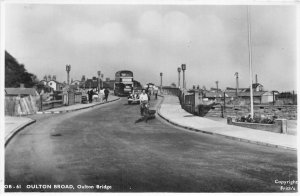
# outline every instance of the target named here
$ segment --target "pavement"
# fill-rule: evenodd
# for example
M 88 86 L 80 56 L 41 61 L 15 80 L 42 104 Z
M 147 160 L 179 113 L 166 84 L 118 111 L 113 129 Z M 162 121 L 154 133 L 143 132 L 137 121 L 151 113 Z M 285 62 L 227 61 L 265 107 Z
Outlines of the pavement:
M 75 104 L 73 105 L 60 107 L 49 109 L 45 111 L 42 111 L 36 113 L 38 114 L 45 114 L 58 113 L 62 113 L 74 111 L 84 109 L 93 107 L 99 105 L 115 101 L 120 99 L 119 97 L 112 95 L 110 95 L 107 102 L 97 102 L 81 104 Z
M 36 120 L 26 117 L 5 116 L 5 147 L 13 137 L 21 130 L 27 126 L 31 124 L 36 122 Z M 37 112 L 37 114 L 47 114 L 62 113 L 75 111 L 88 108 L 95 107 L 95 106 L 104 104 L 119 100 L 120 98 L 116 96 L 110 95 L 107 102 L 96 102 L 84 104 L 78 104 L 67 106 L 66 106 L 55 108 L 50 109 L 45 111 Z
M 158 115 L 169 122 L 174 125 L 194 131 L 199 132 L 210 134 L 217 135 L 231 139 L 261 145 L 293 150 L 297 150 L 297 138 L 295 135 L 291 135 L 276 133 L 253 129 L 224 124 L 223 122 L 219 122 L 209 119 L 193 115 L 187 112 L 181 108 L 178 97 L 174 96 L 166 95 L 163 99 L 161 104 L 158 110 Z
M 35 120 L 29 118 L 23 117 L 17 117 L 5 116 L 5 147 L 7 144 L 14 135 L 22 129 L 31 124 L 35 122 Z

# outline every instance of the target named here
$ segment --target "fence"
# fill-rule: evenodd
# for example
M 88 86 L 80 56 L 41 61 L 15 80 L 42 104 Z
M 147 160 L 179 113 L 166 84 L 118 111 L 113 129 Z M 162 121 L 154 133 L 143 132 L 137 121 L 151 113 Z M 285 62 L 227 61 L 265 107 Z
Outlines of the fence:
M 162 94 L 170 95 L 179 96 L 181 95 L 181 93 L 180 89 L 173 87 L 162 87 Z
M 62 95 L 62 99 L 58 100 L 51 100 L 47 101 L 45 100 L 46 98 L 42 96 L 44 95 L 36 96 L 28 96 L 24 97 L 14 96 L 5 96 L 5 115 L 10 116 L 14 116 L 27 115 L 34 114 L 38 111 L 48 110 L 49 109 L 63 106 L 67 105 L 71 105 L 79 103 L 81 103 L 82 99 L 82 93 L 80 92 L 69 92 Z M 52 99 L 56 98 L 53 95 Z
M 41 110 L 39 111 L 46 110 L 54 108 L 63 106 L 63 101 L 61 100 L 43 101 L 42 98 L 40 102 L 40 106 L 39 110 Z
M 297 105 L 297 95 L 295 91 L 285 91 L 287 92 L 282 92 L 276 95 L 275 97 L 276 101 L 275 100 L 275 105 Z
M 39 97 L 29 96 L 25 97 L 13 96 L 6 96 L 5 99 L 5 115 L 10 116 L 14 116 L 27 115 L 36 113 L 39 109 L 38 105 L 39 101 Z
M 218 99 L 212 100 L 207 99 L 203 98 L 201 93 L 186 94 L 179 90 L 179 97 L 182 108 L 188 112 L 197 115 L 201 116 L 216 117 L 222 117 L 224 118 L 230 116 L 247 116 L 250 112 L 250 105 L 244 100 L 235 100 L 233 101 L 226 97 L 219 97 Z M 272 102 L 268 104 L 254 104 L 254 114 L 258 115 L 271 116 L 276 116 L 279 118 L 283 118 L 293 120 L 297 120 L 297 105 L 293 105 L 293 103 L 296 103 L 295 100 L 292 102 L 288 102 L 291 104 L 284 105 L 277 102 Z M 293 98 L 294 100 L 297 95 L 293 94 L 294 95 L 289 97 L 287 96 L 277 98 L 279 99 L 289 99 Z

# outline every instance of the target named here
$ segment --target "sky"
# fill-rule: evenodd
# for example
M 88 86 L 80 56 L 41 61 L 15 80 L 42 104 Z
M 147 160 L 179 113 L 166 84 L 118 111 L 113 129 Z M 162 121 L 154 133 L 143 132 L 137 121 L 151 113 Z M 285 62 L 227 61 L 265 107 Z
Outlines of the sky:
M 178 75 L 177 68 L 182 64 L 186 64 L 186 83 L 188 88 L 197 85 L 208 88 L 216 87 L 215 81 L 219 81 L 219 88 L 235 87 L 235 72 L 239 72 L 239 87 L 249 87 L 249 64 L 247 6 L 243 5 L 125 5 L 43 4 L 6 4 L 5 11 L 5 49 L 19 61 L 17 62 L 24 64 L 27 70 L 42 79 L 44 75 L 56 75 L 58 82 L 66 81 L 67 75 L 65 69 L 66 63 L 71 65 L 70 78 L 79 79 L 84 75 L 88 78 L 96 76 L 99 69 L 106 77 L 113 79 L 115 72 L 126 69 L 133 71 L 135 79 L 143 84 L 150 82 L 160 85 L 160 72 L 163 72 L 163 85 L 178 84 Z M 296 33 L 297 15 L 295 6 L 277 5 L 251 5 L 250 10 L 253 78 L 254 82 L 256 73 L 258 77 L 258 82 L 262 84 L 266 90 L 288 91 L 297 89 L 296 71 L 297 67 L 297 38 Z

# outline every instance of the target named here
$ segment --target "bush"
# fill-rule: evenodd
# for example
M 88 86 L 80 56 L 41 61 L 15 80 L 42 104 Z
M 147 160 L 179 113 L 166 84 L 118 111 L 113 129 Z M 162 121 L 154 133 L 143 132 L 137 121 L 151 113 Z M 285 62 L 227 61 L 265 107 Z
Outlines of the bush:
M 244 116 L 238 117 L 236 118 L 236 122 L 244 122 L 253 123 L 270 124 L 274 124 L 276 119 L 279 117 L 275 116 L 270 117 L 258 116 L 254 116 L 254 118 L 251 118 L 251 115 L 247 115 L 249 116 Z

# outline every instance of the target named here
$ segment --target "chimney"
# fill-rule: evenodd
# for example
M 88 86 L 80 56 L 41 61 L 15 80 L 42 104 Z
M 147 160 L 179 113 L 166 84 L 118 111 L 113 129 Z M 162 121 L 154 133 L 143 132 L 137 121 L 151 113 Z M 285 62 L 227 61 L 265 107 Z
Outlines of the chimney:
M 258 83 L 258 78 L 256 73 L 255 78 L 255 83 Z
M 20 88 L 25 88 L 24 83 L 20 83 Z

